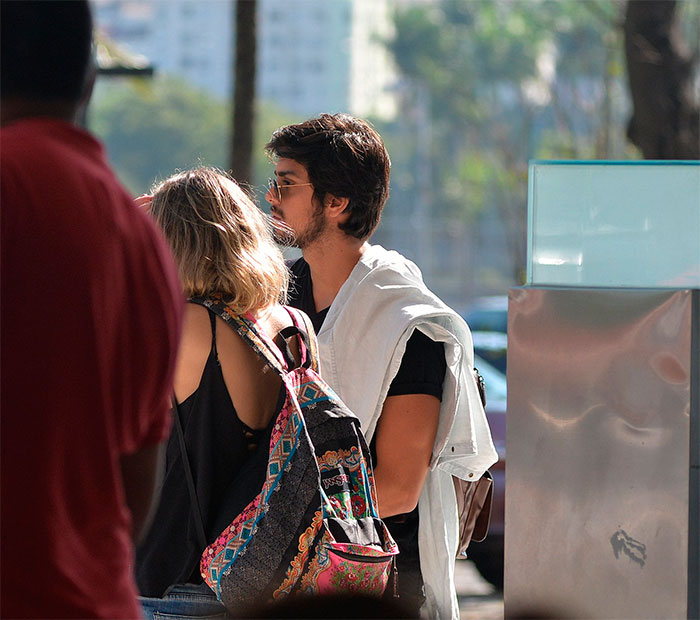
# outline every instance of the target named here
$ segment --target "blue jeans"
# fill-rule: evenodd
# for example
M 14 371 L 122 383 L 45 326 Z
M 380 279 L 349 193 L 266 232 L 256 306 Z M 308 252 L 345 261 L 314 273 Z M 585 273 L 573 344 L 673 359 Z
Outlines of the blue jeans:
M 217 599 L 215 595 L 207 585 L 204 583 L 199 585 L 191 584 L 179 584 L 171 587 L 167 593 L 161 598 L 139 597 L 143 612 L 144 620 L 187 620 L 191 619 L 204 620 L 223 620 L 229 618 L 226 609 Z

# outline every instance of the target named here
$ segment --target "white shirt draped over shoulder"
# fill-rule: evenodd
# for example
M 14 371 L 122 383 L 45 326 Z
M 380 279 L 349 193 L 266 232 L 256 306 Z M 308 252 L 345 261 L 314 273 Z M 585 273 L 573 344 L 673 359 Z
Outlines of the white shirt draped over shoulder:
M 332 303 L 318 336 L 321 374 L 360 420 L 368 442 L 372 438 L 391 383 L 399 369 L 409 336 L 417 329 L 435 341 L 444 342 L 447 366 L 437 434 L 433 449 L 429 471 L 419 502 L 419 546 L 421 569 L 425 585 L 426 601 L 421 614 L 430 618 L 460 618 L 454 583 L 454 568 L 458 531 L 458 520 L 452 475 L 467 480 L 476 480 L 498 459 L 473 374 L 473 347 L 471 334 L 464 320 L 427 289 L 417 265 L 395 252 L 374 244 L 366 250 Z

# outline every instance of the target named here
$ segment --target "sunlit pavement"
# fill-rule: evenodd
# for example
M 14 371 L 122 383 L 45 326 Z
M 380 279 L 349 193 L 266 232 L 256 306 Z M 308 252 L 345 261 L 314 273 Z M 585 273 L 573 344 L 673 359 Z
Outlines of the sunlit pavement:
M 473 564 L 467 560 L 458 560 L 455 566 L 455 582 L 460 608 L 461 620 L 502 620 L 504 616 L 503 596 L 501 592 L 497 592 L 494 587 L 482 578 Z

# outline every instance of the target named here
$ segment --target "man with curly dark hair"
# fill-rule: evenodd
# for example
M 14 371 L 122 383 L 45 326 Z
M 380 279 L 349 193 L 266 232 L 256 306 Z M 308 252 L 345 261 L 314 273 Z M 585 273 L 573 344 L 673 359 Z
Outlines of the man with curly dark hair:
M 399 546 L 399 593 L 416 617 L 421 612 L 432 618 L 459 617 L 453 578 L 457 528 L 456 504 L 452 475 L 475 481 L 497 459 L 473 375 L 473 349 L 470 332 L 463 320 L 425 287 L 418 267 L 398 253 L 367 242 L 379 223 L 389 192 L 390 160 L 380 135 L 366 122 L 345 114 L 325 115 L 276 130 L 266 148 L 277 164 L 266 195 L 280 238 L 299 247 L 304 255 L 290 265 L 294 278 L 290 291 L 290 303 L 310 315 L 318 335 L 322 375 L 361 421 L 372 451 L 380 512 Z

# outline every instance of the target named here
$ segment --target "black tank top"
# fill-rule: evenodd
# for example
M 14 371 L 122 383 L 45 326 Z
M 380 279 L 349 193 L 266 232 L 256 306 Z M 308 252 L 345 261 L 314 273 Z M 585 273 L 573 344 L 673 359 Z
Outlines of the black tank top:
M 239 419 L 226 387 L 216 348 L 216 317 L 209 311 L 212 334 L 212 345 L 198 388 L 178 406 L 208 544 L 212 542 L 257 493 L 264 482 L 271 429 L 275 419 L 284 402 L 285 390 L 281 387 L 275 414 L 266 429 L 253 430 Z M 199 562 L 202 551 L 198 542 L 177 434 L 173 432 L 169 438 L 166 454 L 166 466 L 160 501 L 151 529 L 137 550 L 135 566 L 136 583 L 142 596 L 161 597 L 170 586 L 181 583 L 200 583 Z

